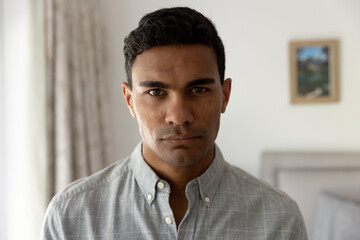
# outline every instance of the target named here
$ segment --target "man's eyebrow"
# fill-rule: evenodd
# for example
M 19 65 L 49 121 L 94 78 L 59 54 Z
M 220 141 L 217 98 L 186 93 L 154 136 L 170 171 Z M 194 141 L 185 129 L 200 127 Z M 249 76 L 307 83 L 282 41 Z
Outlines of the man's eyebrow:
M 139 84 L 141 87 L 156 88 L 161 88 L 168 89 L 169 87 L 168 85 L 162 82 L 158 81 L 144 81 L 139 83 Z
M 138 84 L 142 87 L 153 88 L 160 88 L 167 89 L 171 88 L 166 84 L 160 81 L 153 81 L 149 80 L 147 81 L 143 81 Z M 186 87 L 189 88 L 195 86 L 202 85 L 213 84 L 215 83 L 215 79 L 209 78 L 200 78 L 202 79 L 197 79 L 188 83 L 187 83 Z
M 187 86 L 187 88 L 199 85 L 213 84 L 215 83 L 215 79 L 209 78 L 200 78 L 202 79 L 197 79 L 188 83 Z

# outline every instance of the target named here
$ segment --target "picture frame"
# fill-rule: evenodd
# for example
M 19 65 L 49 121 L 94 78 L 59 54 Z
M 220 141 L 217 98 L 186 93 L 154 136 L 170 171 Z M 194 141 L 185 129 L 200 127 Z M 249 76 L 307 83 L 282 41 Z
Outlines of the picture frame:
M 296 41 L 290 41 L 290 71 L 291 101 L 293 104 L 302 103 L 339 102 L 339 77 L 338 40 L 333 39 L 331 40 Z

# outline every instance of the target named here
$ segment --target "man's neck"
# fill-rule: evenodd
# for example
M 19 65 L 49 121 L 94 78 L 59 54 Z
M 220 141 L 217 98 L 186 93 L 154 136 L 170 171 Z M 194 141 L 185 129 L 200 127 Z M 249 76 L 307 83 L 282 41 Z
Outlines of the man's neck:
M 198 177 L 204 173 L 208 168 L 211 164 L 214 158 L 214 152 L 215 145 L 203 156 L 203 158 L 199 160 L 194 164 L 190 166 L 180 166 L 174 165 L 158 159 L 150 158 L 145 160 L 161 179 L 166 180 L 170 185 L 172 191 L 181 190 L 185 190 L 187 184 L 192 180 Z

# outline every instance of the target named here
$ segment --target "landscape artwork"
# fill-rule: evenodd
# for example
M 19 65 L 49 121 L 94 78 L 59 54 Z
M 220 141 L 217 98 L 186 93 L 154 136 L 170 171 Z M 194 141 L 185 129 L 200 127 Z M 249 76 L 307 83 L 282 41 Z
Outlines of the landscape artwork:
M 310 42 L 291 42 L 290 46 L 291 72 L 291 98 L 293 103 L 327 102 L 338 101 L 338 87 L 337 64 L 337 41 L 312 41 Z

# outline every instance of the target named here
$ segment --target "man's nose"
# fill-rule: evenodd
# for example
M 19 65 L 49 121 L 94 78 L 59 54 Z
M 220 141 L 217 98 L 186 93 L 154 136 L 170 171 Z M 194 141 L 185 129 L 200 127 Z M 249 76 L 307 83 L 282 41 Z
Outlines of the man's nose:
M 170 124 L 181 125 L 185 124 L 189 124 L 193 122 L 194 118 L 192 111 L 190 102 L 183 96 L 174 96 L 173 98 L 169 100 L 166 110 L 166 114 L 165 121 Z

